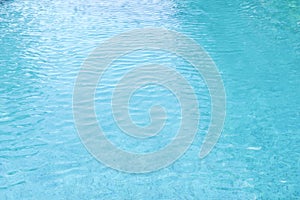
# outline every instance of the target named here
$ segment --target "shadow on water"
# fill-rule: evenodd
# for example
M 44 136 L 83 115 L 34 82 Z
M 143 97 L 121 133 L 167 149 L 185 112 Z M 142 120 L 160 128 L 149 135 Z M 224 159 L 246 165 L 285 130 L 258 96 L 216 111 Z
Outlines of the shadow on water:
M 7 2 L 11 2 L 13 0 L 0 0 L 0 5 L 1 5 Z

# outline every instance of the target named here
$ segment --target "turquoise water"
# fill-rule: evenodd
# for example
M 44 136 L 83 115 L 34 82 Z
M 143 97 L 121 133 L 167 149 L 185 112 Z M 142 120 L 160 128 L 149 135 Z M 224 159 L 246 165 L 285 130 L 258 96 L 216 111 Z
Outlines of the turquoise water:
M 33 1 L 9 0 L 0 2 L 0 178 L 0 199 L 217 199 L 300 199 L 300 163 L 300 125 L 299 121 L 300 99 L 300 8 L 299 1 L 234 0 L 229 2 L 219 0 L 205 1 L 173 1 L 169 0 L 151 1 L 101 1 L 97 0 L 51 1 L 47 0 Z M 93 158 L 84 147 L 77 134 L 73 120 L 72 99 L 74 84 L 81 65 L 90 52 L 104 40 L 119 33 L 141 27 L 163 27 L 183 33 L 197 41 L 212 57 L 221 73 L 226 91 L 226 119 L 223 132 L 215 148 L 205 159 L 200 160 L 198 156 L 210 119 L 210 100 L 208 92 L 202 79 L 183 61 L 169 54 L 148 52 L 136 55 L 129 55 L 114 63 L 117 67 L 108 72 L 103 80 L 109 86 L 105 89 L 100 87 L 96 94 L 96 107 L 97 115 L 112 142 L 125 150 L 136 152 L 147 152 L 159 149 L 169 142 L 178 126 L 178 102 L 174 96 L 163 88 L 153 86 L 137 91 L 133 96 L 130 110 L 134 121 L 139 125 L 149 124 L 149 118 L 145 112 L 153 101 L 157 101 L 165 106 L 169 113 L 166 127 L 158 137 L 139 143 L 118 131 L 110 116 L 109 101 L 113 85 L 130 67 L 132 63 L 157 62 L 176 68 L 191 84 L 196 90 L 200 105 L 201 121 L 197 135 L 188 151 L 178 160 L 171 165 L 158 171 L 144 174 L 134 174 L 124 173 L 107 167 Z

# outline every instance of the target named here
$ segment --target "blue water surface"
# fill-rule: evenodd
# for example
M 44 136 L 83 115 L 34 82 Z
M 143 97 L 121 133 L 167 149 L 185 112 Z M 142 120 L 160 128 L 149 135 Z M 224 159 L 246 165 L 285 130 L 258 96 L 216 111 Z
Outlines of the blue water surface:
M 300 52 L 300 2 L 296 0 L 234 0 L 230 1 L 216 0 L 207 1 L 201 0 L 113 0 L 109 1 L 95 0 L 38 0 L 0 0 L 0 199 L 265 199 L 300 199 L 300 193 Z M 198 159 L 199 151 L 208 127 L 210 118 L 210 100 L 208 91 L 202 79 L 188 64 L 172 55 L 145 52 L 137 56 L 133 54 L 116 61 L 102 81 L 110 84 L 105 88 L 100 86 L 96 93 L 96 111 L 100 122 L 114 144 L 125 150 L 136 152 L 145 152 L 154 151 L 169 143 L 179 125 L 178 110 L 180 106 L 173 94 L 163 88 L 151 85 L 136 92 L 132 98 L 130 112 L 134 121 L 140 125 L 149 124 L 149 117 L 147 111 L 151 103 L 156 101 L 164 105 L 169 112 L 167 126 L 158 137 L 139 143 L 122 134 L 112 120 L 109 101 L 113 86 L 133 63 L 153 62 L 161 63 L 175 68 L 188 80 L 195 90 L 200 104 L 201 119 L 197 135 L 188 151 L 172 165 L 158 171 L 144 174 L 131 174 L 118 171 L 107 167 L 89 154 L 80 140 L 74 124 L 72 110 L 72 95 L 75 81 L 81 65 L 90 52 L 104 40 L 122 32 L 144 27 L 163 27 L 183 33 L 195 40 L 208 52 L 215 62 L 222 76 L 226 92 L 226 119 L 223 132 L 215 148 L 205 159 Z

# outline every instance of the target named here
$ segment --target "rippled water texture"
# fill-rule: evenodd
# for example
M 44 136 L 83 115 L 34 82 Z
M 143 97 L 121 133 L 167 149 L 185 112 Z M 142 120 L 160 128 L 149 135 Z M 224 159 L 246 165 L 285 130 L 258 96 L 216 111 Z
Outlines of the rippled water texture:
M 300 197 L 299 189 L 300 173 L 300 123 L 299 119 L 300 81 L 300 5 L 298 0 L 245 0 L 222 1 L 162 0 L 124 1 L 76 0 L 71 1 L 27 0 L 0 0 L 0 199 L 265 199 L 296 199 Z M 199 151 L 208 127 L 210 116 L 210 98 L 204 82 L 190 66 L 178 57 L 160 52 L 145 52 L 128 55 L 113 63 L 114 67 L 108 70 L 102 81 L 107 84 L 100 85 L 96 93 L 96 109 L 98 118 L 112 143 L 125 150 L 136 152 L 148 152 L 160 149 L 170 141 L 179 125 L 178 109 L 180 105 L 172 93 L 161 87 L 151 85 L 135 92 L 132 97 L 130 112 L 132 119 L 136 124 L 143 125 L 150 123 L 147 111 L 153 100 L 163 104 L 170 113 L 166 123 L 167 127 L 156 137 L 140 143 L 121 133 L 112 120 L 109 102 L 113 86 L 133 64 L 155 62 L 176 68 L 190 83 L 195 90 L 200 106 L 201 121 L 197 135 L 188 151 L 178 160 L 167 168 L 147 174 L 129 174 L 110 169 L 92 157 L 81 142 L 77 134 L 73 120 L 72 107 L 72 95 L 75 81 L 81 65 L 90 52 L 104 40 L 132 28 L 153 27 L 165 27 L 185 34 L 201 44 L 214 60 L 222 75 L 226 91 L 227 101 L 226 120 L 224 130 L 218 143 L 211 153 L 203 160 L 198 159 Z

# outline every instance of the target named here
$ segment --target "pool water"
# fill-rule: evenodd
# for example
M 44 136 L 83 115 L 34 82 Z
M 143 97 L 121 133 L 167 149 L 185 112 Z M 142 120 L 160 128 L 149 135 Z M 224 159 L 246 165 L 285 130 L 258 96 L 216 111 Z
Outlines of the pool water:
M 300 199 L 300 86 L 300 3 L 296 0 L 245 0 L 221 1 L 163 0 L 123 1 L 77 0 L 70 1 L 28 0 L 0 0 L 0 199 Z M 199 103 L 201 119 L 198 132 L 191 146 L 184 155 L 170 166 L 154 172 L 142 174 L 125 173 L 107 167 L 88 153 L 78 136 L 74 123 L 72 109 L 72 98 L 75 81 L 82 64 L 87 57 L 102 41 L 125 31 L 144 27 L 162 27 L 183 33 L 198 42 L 209 54 L 216 64 L 222 76 L 226 93 L 226 119 L 221 137 L 212 152 L 203 159 L 199 159 L 198 155 L 210 121 L 210 101 L 209 94 L 204 82 L 188 64 L 172 55 L 161 52 L 149 52 L 128 55 L 113 63 L 116 67 L 109 69 L 102 81 L 107 83 L 108 87 L 99 86 L 96 93 L 96 113 L 113 144 L 125 150 L 135 152 L 146 152 L 155 151 L 169 143 L 179 125 L 178 110 L 180 105 L 172 93 L 160 87 L 151 85 L 138 91 L 133 95 L 130 109 L 132 119 L 136 124 L 143 125 L 150 123 L 147 110 L 152 102 L 160 102 L 170 113 L 163 132 L 151 139 L 140 143 L 121 133 L 113 122 L 109 108 L 109 101 L 114 83 L 136 63 L 160 63 L 177 69 L 190 83 L 195 90 Z

